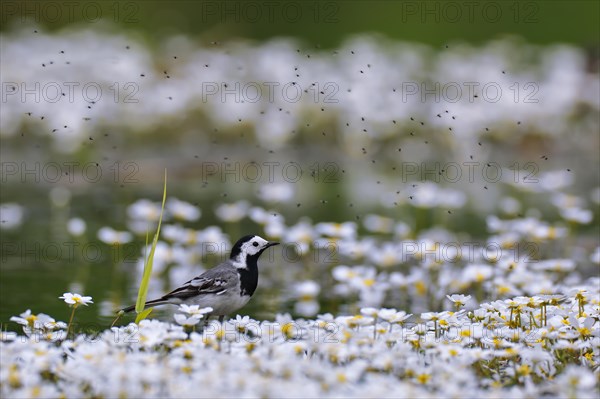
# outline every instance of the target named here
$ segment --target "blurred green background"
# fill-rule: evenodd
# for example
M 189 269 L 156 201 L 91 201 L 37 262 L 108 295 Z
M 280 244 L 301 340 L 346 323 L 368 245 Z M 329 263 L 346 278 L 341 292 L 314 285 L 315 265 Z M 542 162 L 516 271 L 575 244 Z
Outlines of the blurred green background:
M 595 49 L 599 42 L 600 32 L 599 27 L 600 1 L 513 1 L 386 1 L 241 1 L 84 1 L 69 2 L 27 1 L 2 1 L 2 31 L 13 25 L 33 21 L 50 30 L 56 30 L 75 24 L 97 25 L 102 20 L 113 22 L 122 28 L 138 31 L 151 42 L 168 35 L 181 34 L 210 41 L 238 38 L 261 40 L 282 36 L 296 37 L 312 45 L 335 47 L 350 35 L 375 32 L 397 40 L 418 42 L 438 46 L 457 40 L 479 43 L 507 35 L 519 35 L 531 43 L 542 44 L 564 42 Z

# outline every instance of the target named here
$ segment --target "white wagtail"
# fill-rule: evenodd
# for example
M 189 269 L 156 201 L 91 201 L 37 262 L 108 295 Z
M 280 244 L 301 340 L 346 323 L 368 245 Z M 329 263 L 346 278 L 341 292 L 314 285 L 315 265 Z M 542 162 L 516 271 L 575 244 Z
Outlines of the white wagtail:
M 260 256 L 267 248 L 280 244 L 276 242 L 270 242 L 256 235 L 248 235 L 239 239 L 233 247 L 228 260 L 194 278 L 160 298 L 146 302 L 145 307 L 152 307 L 165 304 L 179 304 L 198 305 L 202 307 L 211 307 L 213 310 L 207 318 L 213 315 L 219 316 L 219 321 L 223 320 L 224 316 L 238 310 L 246 304 L 254 293 L 258 283 L 258 270 L 257 261 Z M 135 305 L 123 309 L 124 312 L 129 312 L 135 309 Z

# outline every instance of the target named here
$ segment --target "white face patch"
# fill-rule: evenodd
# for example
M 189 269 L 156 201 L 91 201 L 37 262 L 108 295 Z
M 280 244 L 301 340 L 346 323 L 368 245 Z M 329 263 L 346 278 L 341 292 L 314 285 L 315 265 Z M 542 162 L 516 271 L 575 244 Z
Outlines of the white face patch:
M 238 268 L 246 268 L 246 259 L 247 255 L 255 255 L 265 248 L 268 244 L 268 241 L 264 239 L 259 236 L 255 236 L 248 241 L 244 243 L 241 247 L 241 251 L 237 258 L 235 259 L 234 266 Z
M 254 255 L 260 251 L 261 250 L 265 248 L 268 243 L 268 241 L 267 241 L 262 238 L 258 236 L 254 236 L 251 240 L 247 242 L 242 245 L 242 253 L 246 253 L 250 255 Z

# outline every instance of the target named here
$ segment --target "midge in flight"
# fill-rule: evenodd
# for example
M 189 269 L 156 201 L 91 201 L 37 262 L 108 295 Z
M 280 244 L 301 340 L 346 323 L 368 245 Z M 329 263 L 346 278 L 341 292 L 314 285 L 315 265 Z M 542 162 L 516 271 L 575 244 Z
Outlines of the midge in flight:
M 178 305 L 183 304 L 200 306 L 201 308 L 210 306 L 213 310 L 209 316 L 219 316 L 219 321 L 223 320 L 224 316 L 236 311 L 244 306 L 255 292 L 258 282 L 258 268 L 257 261 L 260 256 L 267 248 L 280 244 L 276 242 L 270 242 L 257 235 L 248 235 L 239 239 L 233 247 L 228 260 L 194 278 L 160 298 L 146 302 L 145 307 L 152 307 L 165 304 L 171 304 Z M 135 309 L 135 305 L 122 309 L 125 313 Z

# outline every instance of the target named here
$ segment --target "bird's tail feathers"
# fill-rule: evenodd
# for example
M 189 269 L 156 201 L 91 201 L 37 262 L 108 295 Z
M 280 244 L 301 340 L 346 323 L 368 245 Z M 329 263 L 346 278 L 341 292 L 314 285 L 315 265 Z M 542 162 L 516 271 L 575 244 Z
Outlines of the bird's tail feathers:
M 152 300 L 145 303 L 145 308 L 152 307 L 156 306 L 170 303 L 169 301 L 162 298 L 159 299 L 153 300 Z M 122 309 L 123 312 L 127 313 L 132 311 L 135 310 L 136 305 L 132 305 L 130 306 Z

